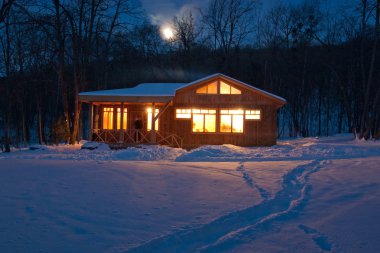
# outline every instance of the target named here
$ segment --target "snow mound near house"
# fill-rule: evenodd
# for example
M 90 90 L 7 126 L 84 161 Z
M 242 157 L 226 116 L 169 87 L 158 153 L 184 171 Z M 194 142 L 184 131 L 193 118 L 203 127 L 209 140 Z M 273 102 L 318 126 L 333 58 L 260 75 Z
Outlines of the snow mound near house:
M 48 148 L 46 145 L 34 144 L 29 146 L 29 150 L 33 150 L 31 151 L 38 150 L 47 150 Z
M 247 149 L 241 147 L 228 144 L 223 145 L 208 145 L 197 148 L 185 153 L 175 159 L 179 162 L 194 161 L 234 161 L 244 159 L 248 156 Z
M 98 142 L 85 142 L 81 147 L 81 149 L 93 150 L 97 149 L 95 150 L 109 151 L 110 149 L 108 145 L 104 143 Z
M 338 135 L 334 137 L 314 138 L 304 138 L 278 141 L 278 144 L 270 147 L 241 147 L 228 144 L 224 145 L 206 145 L 192 150 L 177 157 L 175 161 L 182 162 L 206 162 L 204 161 L 219 162 L 246 161 L 263 161 L 298 160 L 304 160 L 325 158 L 334 159 L 342 159 L 358 157 L 365 157 L 380 156 L 380 143 L 371 141 L 364 142 L 360 142 L 353 140 L 352 135 Z
M 129 160 L 146 161 L 169 160 L 173 160 L 177 157 L 185 153 L 186 151 L 182 149 L 156 145 L 142 145 L 139 147 L 131 147 L 124 150 L 114 151 L 113 156 L 113 160 Z

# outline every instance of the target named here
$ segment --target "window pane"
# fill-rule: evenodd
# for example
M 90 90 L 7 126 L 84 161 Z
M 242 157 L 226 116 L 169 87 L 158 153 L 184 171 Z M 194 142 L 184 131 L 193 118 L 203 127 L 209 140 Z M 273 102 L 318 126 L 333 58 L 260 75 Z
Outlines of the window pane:
M 208 92 L 206 93 L 211 94 L 217 94 L 217 82 L 214 82 L 212 83 L 207 86 L 208 90 Z
M 216 130 L 216 115 L 207 115 L 206 113 L 205 118 L 205 132 L 215 132 Z
M 176 118 L 181 119 L 190 119 L 191 117 L 191 109 L 176 109 Z
M 122 128 L 120 128 L 121 122 L 121 108 L 117 108 L 117 128 L 118 130 Z M 123 120 L 123 129 L 125 130 L 127 127 L 127 110 L 125 107 L 124 111 Z
M 207 86 L 203 86 L 203 87 L 197 89 L 196 92 L 196 93 L 201 94 L 207 94 Z
M 120 108 L 118 108 L 117 111 L 117 128 L 119 131 L 121 122 L 121 117 Z
M 223 82 L 220 82 L 220 94 L 230 94 L 230 88 L 231 86 Z
M 242 133 L 243 131 L 244 122 L 243 115 L 233 115 L 232 118 L 233 116 L 232 132 L 237 133 Z
M 104 108 L 103 109 L 103 129 L 110 130 L 114 129 L 113 128 L 113 108 L 106 107 Z
M 152 108 L 148 108 L 147 111 L 147 129 L 149 132 L 152 128 Z M 155 123 L 155 130 L 158 130 L 159 122 L 158 118 Z M 159 112 L 159 110 L 157 109 L 155 109 L 155 115 L 156 117 Z
M 246 112 L 245 118 L 248 119 L 253 119 L 257 120 L 261 119 L 260 110 L 246 110 L 245 114 Z
M 231 94 L 241 94 L 241 91 L 231 86 Z
M 231 115 L 221 115 L 220 118 L 220 132 L 231 132 L 232 125 L 231 122 Z
M 103 129 L 108 129 L 108 112 L 104 112 L 103 115 Z
M 127 113 L 126 109 L 125 109 L 123 117 L 123 129 L 127 129 Z
M 204 115 L 200 114 L 193 114 L 193 132 L 203 132 L 204 128 L 203 129 L 204 123 Z
M 188 114 L 184 113 L 178 113 L 180 114 L 176 114 L 176 118 L 181 119 L 190 119 L 191 118 L 191 114 L 189 112 Z

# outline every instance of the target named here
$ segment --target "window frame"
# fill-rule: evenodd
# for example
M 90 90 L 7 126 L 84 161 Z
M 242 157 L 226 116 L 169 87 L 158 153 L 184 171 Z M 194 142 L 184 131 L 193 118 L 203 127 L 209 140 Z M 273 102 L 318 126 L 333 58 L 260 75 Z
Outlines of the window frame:
M 257 108 L 253 108 L 255 109 L 244 109 L 244 120 L 250 121 L 254 121 L 259 122 L 257 121 L 262 121 L 262 110 Z M 258 119 L 247 119 L 246 116 L 249 115 L 258 115 L 256 114 L 246 114 L 247 111 L 259 111 L 259 114 L 257 114 L 261 117 Z
M 191 133 L 196 134 L 232 134 L 236 135 L 241 134 L 246 134 L 246 122 L 257 122 L 262 121 L 262 109 L 255 107 L 257 108 L 219 108 L 221 107 L 215 108 L 209 108 L 211 107 L 203 108 L 199 107 L 197 108 L 181 107 L 177 107 L 174 111 L 174 120 L 191 120 Z M 203 114 L 203 129 L 205 129 L 205 115 L 216 115 L 215 128 L 215 132 L 193 132 L 193 118 L 194 110 L 200 110 L 200 112 L 195 114 Z M 243 118 L 243 132 L 233 132 L 233 115 L 241 115 Z M 221 115 L 226 115 L 230 117 L 231 121 L 231 132 L 221 132 Z M 191 118 L 176 118 L 177 110 L 190 110 Z M 252 114 L 246 114 L 247 111 L 259 111 L 260 119 L 246 119 L 246 115 L 254 115 Z M 201 113 L 202 110 L 214 110 L 217 112 L 214 114 L 209 114 Z M 230 113 L 230 111 L 241 111 L 241 113 L 237 114 Z M 222 111 L 228 111 L 228 113 L 222 113 Z
M 218 116 L 217 118 L 218 113 L 218 109 L 216 108 L 191 108 L 191 133 L 196 134 L 217 134 L 218 132 L 218 127 L 217 129 L 218 123 Z M 194 114 L 203 116 L 203 131 L 201 132 L 197 132 L 193 131 L 193 118 Z M 214 115 L 215 117 L 215 130 L 216 131 L 212 132 L 205 131 L 206 121 L 206 115 Z M 211 110 L 215 111 L 215 113 L 202 113 L 202 110 L 206 110 L 210 111 Z M 193 110 L 200 110 L 200 112 L 198 113 L 194 113 Z
M 103 106 L 102 109 L 102 120 L 101 124 L 102 130 L 109 130 L 113 131 L 115 130 L 114 123 L 114 106 Z M 107 114 L 107 128 L 105 128 L 105 114 Z M 108 109 L 107 111 L 105 110 Z M 110 116 L 111 114 L 111 118 Z M 110 127 L 111 125 L 111 129 Z
M 219 95 L 219 81 L 217 80 L 218 81 L 209 82 L 205 84 L 204 84 L 198 88 L 195 89 L 195 94 L 200 95 Z M 208 86 L 209 86 L 214 83 L 216 83 L 216 93 L 208 93 Z M 205 87 L 207 92 L 205 93 L 199 93 L 196 91 L 202 88 L 204 88 Z
M 233 135 L 240 134 L 245 134 L 245 128 L 246 130 L 245 121 L 245 111 L 246 109 L 225 108 L 220 108 L 219 111 L 218 116 L 219 114 L 219 129 L 218 133 L 223 134 L 235 134 Z M 222 115 L 229 116 L 230 116 L 231 122 L 231 131 L 229 132 L 222 132 L 221 129 L 221 119 Z M 233 117 L 235 115 L 241 115 L 243 118 L 242 126 L 243 126 L 242 132 L 233 132 L 233 127 L 234 125 L 233 120 L 234 122 Z M 242 114 L 235 114 L 229 113 L 227 114 L 221 112 L 226 110 L 229 111 L 242 111 Z
M 151 122 L 152 118 L 150 114 L 154 114 L 153 113 L 152 107 L 148 107 L 146 110 L 147 119 L 146 130 L 146 131 L 150 131 L 152 130 L 152 126 L 153 122 Z M 157 119 L 154 127 L 155 131 L 159 131 L 160 126 L 159 121 L 159 119 Z M 155 117 L 159 114 L 159 108 L 155 108 L 154 118 Z M 149 122 L 151 126 L 150 130 L 149 128 Z M 150 113 L 149 111 L 150 109 Z
M 120 107 L 116 107 L 116 130 L 127 130 L 128 128 L 128 109 L 124 107 L 123 118 L 123 120 L 125 120 L 125 123 L 126 127 L 124 128 L 124 122 L 122 123 L 121 120 L 122 108 Z M 122 125 L 123 123 L 123 129 L 121 129 L 121 123 Z M 120 122 L 120 128 L 119 126 L 118 122 L 119 124 Z M 119 117 L 120 114 L 120 119 Z
M 174 119 L 177 120 L 191 120 L 192 116 L 192 108 L 175 108 L 174 113 Z M 190 117 L 186 118 L 182 117 L 183 118 L 177 118 L 177 110 L 190 110 Z M 179 113 L 182 114 L 188 114 L 186 113 Z
M 242 95 L 243 93 L 243 91 L 239 88 L 238 88 L 234 85 L 232 85 L 229 83 L 222 80 L 218 80 L 216 81 L 215 81 L 204 84 L 198 88 L 195 89 L 194 92 L 197 95 L 232 95 Z M 197 89 L 198 90 L 201 88 L 206 86 L 206 87 L 212 83 L 213 83 L 216 82 L 217 86 L 217 92 L 215 93 L 197 93 Z M 222 82 L 230 86 L 230 93 L 221 93 L 221 82 Z M 236 90 L 240 91 L 240 94 L 232 93 L 231 92 L 232 88 L 236 89 Z

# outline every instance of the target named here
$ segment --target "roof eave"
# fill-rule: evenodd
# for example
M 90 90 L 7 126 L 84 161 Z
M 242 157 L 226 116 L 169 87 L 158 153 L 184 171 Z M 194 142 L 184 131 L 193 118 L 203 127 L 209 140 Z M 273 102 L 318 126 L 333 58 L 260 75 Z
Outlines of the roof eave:
M 82 102 L 131 102 L 138 103 L 161 102 L 165 103 L 171 101 L 173 98 L 173 96 L 133 96 L 111 95 L 87 95 L 79 94 L 79 100 Z

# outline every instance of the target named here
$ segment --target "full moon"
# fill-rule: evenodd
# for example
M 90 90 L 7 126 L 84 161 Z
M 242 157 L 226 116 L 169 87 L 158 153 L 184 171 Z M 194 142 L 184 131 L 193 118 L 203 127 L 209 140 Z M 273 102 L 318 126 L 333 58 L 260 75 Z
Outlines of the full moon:
M 162 27 L 161 31 L 164 39 L 169 40 L 173 38 L 174 36 L 173 29 L 171 27 L 167 26 L 163 27 Z

